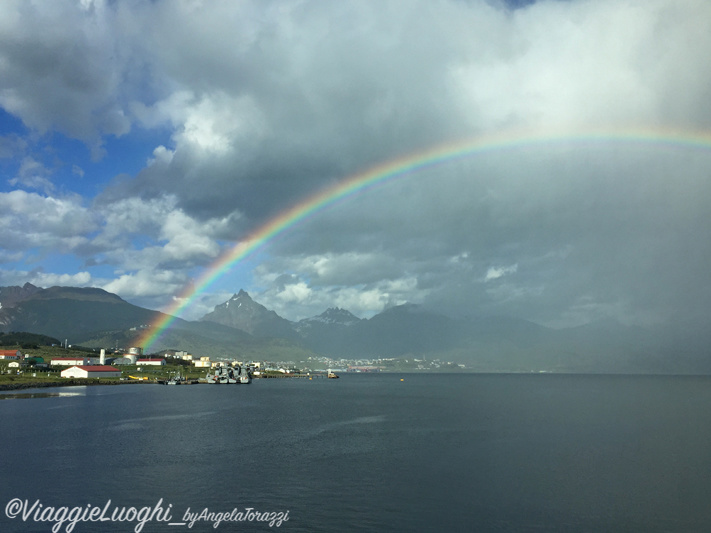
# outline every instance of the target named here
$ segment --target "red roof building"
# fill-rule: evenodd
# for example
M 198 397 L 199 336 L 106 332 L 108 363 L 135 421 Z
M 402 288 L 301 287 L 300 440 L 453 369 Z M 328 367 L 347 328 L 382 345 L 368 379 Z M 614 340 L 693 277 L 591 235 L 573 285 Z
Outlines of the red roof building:
M 0 360 L 17 360 L 23 358 L 22 353 L 18 350 L 0 350 Z
M 113 366 L 87 365 L 75 365 L 61 372 L 61 377 L 76 378 L 94 378 L 121 377 L 121 370 Z

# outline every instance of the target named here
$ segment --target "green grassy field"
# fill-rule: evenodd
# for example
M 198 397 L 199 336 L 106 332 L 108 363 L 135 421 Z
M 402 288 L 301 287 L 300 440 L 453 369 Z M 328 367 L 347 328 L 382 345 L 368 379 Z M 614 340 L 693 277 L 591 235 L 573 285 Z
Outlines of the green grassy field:
M 74 385 L 136 383 L 144 382 L 153 383 L 157 380 L 166 380 L 179 375 L 189 380 L 204 378 L 206 373 L 205 369 L 185 368 L 175 365 L 168 365 L 160 367 L 145 367 L 129 366 L 121 367 L 122 373 L 121 378 L 93 378 L 89 379 L 75 378 L 62 378 L 60 374 L 61 370 L 42 370 L 24 369 L 19 373 L 14 369 L 10 369 L 10 373 L 8 373 L 7 365 L 0 365 L 0 390 L 9 390 L 17 388 L 40 387 Z M 137 380 L 129 376 L 146 379 Z
M 206 369 L 196 368 L 191 365 L 169 364 L 162 366 L 154 366 L 122 365 L 118 367 L 122 372 L 121 378 L 74 379 L 62 378 L 60 374 L 66 367 L 51 367 L 47 369 L 41 369 L 31 366 L 24 367 L 19 369 L 9 368 L 10 361 L 0 361 L 0 390 L 5 390 L 19 388 L 57 386 L 72 384 L 114 384 L 133 382 L 140 382 L 129 377 L 148 378 L 140 381 L 153 382 L 179 376 L 190 380 L 205 377 Z M 47 364 L 54 358 L 67 357 L 99 356 L 97 354 L 54 346 L 42 346 L 35 348 L 20 348 L 16 346 L 0 346 L 0 349 L 11 350 L 19 349 L 22 353 L 32 357 L 42 357 Z

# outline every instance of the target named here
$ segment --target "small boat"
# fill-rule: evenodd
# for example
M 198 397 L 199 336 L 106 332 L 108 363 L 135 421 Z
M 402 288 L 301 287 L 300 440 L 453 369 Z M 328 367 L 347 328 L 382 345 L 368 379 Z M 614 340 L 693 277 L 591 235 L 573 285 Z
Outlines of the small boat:
M 338 379 L 339 377 L 338 375 L 333 372 L 329 370 L 327 376 L 330 379 Z

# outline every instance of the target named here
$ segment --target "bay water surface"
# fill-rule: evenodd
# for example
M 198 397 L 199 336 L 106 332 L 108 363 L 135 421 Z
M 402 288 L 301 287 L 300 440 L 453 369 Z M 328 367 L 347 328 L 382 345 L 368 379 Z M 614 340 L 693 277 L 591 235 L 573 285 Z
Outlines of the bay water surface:
M 7 516 L 12 501 L 38 502 L 44 507 L 136 507 L 169 507 L 171 520 L 147 522 L 141 531 L 290 531 L 294 532 L 383 531 L 463 531 L 668 532 L 711 531 L 711 377 L 663 376 L 516 374 L 345 374 L 339 379 L 264 379 L 243 386 L 174 386 L 146 385 L 67 387 L 0 394 L 0 474 L 0 531 L 50 531 L 53 523 Z M 211 513 L 250 509 L 273 513 L 289 511 L 281 525 L 253 520 L 235 522 L 185 521 L 186 512 L 199 513 L 206 509 Z M 137 523 L 109 521 L 75 524 L 74 532 L 134 531 Z

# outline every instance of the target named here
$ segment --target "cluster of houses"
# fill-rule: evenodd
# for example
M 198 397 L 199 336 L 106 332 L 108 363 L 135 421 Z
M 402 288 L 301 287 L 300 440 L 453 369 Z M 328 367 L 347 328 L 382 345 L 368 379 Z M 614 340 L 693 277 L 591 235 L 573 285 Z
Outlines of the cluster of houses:
M 210 357 L 204 356 L 200 357 L 194 356 L 184 351 L 170 350 L 165 352 L 166 358 L 177 359 L 188 362 L 197 368 L 208 368 L 206 369 L 221 367 L 231 364 L 242 366 L 248 366 L 253 369 L 255 369 L 258 375 L 259 370 L 263 368 L 263 363 L 258 361 L 251 361 L 249 362 L 234 360 L 230 362 L 224 360 L 220 361 L 213 361 Z
M 165 359 L 151 358 L 139 358 L 137 354 L 130 354 L 126 357 L 106 359 L 104 350 L 102 350 L 99 358 L 93 357 L 65 357 L 55 358 L 51 360 L 50 365 L 55 367 L 60 366 L 68 367 L 60 372 L 61 377 L 74 378 L 96 378 L 121 377 L 122 371 L 116 366 L 127 365 L 156 366 L 162 366 L 166 364 Z
M 143 357 L 142 348 L 130 348 L 128 352 L 119 357 L 107 357 L 105 352 L 102 348 L 98 357 L 91 356 L 55 357 L 47 364 L 42 357 L 31 357 L 24 355 L 18 350 L 0 350 L 0 360 L 9 361 L 8 369 L 20 369 L 30 367 L 37 370 L 64 368 L 60 373 L 61 377 L 72 378 L 88 378 L 121 377 L 122 372 L 120 366 L 125 365 L 150 366 L 161 366 L 166 365 L 166 358 L 186 361 L 198 368 L 213 368 L 229 364 L 224 361 L 213 361 L 208 357 L 197 357 L 182 351 L 167 351 L 164 358 L 151 358 Z M 262 362 L 250 362 L 249 365 L 254 371 L 258 375 L 262 369 Z M 289 369 L 273 368 L 278 371 L 288 373 Z M 234 361 L 241 366 L 245 363 L 239 361 Z M 269 366 L 264 370 L 270 370 Z
M 32 363 L 38 368 L 45 368 L 48 366 L 41 357 L 29 357 L 25 356 L 18 350 L 0 350 L 0 360 L 9 361 L 8 368 L 20 368 L 29 364 Z
M 143 357 L 141 348 L 130 348 L 127 354 L 120 357 L 107 357 L 103 348 L 98 357 L 88 356 L 62 357 L 55 357 L 47 364 L 42 357 L 31 357 L 24 355 L 18 350 L 0 350 L 0 360 L 9 361 L 8 369 L 20 371 L 20 369 L 31 367 L 37 370 L 52 368 L 65 367 L 60 373 L 61 377 L 72 378 L 96 378 L 121 377 L 122 372 L 120 366 L 125 365 L 152 366 L 162 366 L 166 364 L 166 358 L 149 358 Z M 186 352 L 172 351 L 165 355 L 171 358 L 186 361 L 199 368 L 212 368 L 226 363 L 211 361 L 209 357 L 194 357 Z M 261 363 L 253 363 L 254 367 L 259 368 Z
M 115 365 L 163 366 L 167 363 L 164 358 L 146 358 L 140 357 L 140 349 L 133 349 L 126 356 L 119 358 L 106 358 L 105 351 L 101 350 L 99 357 L 82 356 L 78 357 L 61 357 L 53 358 L 48 365 L 43 358 L 25 356 L 18 350 L 0 350 L 0 360 L 9 361 L 8 369 L 19 369 L 29 366 L 39 370 L 55 367 L 68 367 L 60 372 L 60 376 L 70 378 L 121 377 L 121 369 Z

